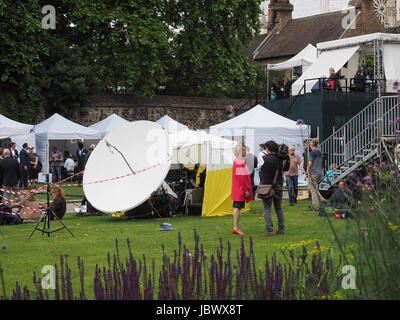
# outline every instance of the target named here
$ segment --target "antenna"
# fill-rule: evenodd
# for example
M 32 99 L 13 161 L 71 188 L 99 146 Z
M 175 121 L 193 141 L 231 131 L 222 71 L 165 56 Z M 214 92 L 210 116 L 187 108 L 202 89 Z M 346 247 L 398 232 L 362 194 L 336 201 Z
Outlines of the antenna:
M 157 123 L 149 121 L 134 121 L 126 124 L 112 131 L 101 140 L 93 151 L 86 165 L 83 178 L 83 184 L 84 192 L 88 200 L 97 210 L 107 213 L 113 213 L 133 209 L 147 200 L 162 184 L 170 168 L 171 149 L 167 132 Z

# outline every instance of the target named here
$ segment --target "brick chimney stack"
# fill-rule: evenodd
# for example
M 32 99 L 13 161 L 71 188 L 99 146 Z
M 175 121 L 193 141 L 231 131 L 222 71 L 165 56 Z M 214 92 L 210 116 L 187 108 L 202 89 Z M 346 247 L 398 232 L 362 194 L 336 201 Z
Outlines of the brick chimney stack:
M 267 28 L 269 33 L 275 26 L 277 29 L 279 32 L 285 24 L 292 19 L 293 6 L 289 0 L 271 0 L 269 5 L 268 18 L 268 24 Z

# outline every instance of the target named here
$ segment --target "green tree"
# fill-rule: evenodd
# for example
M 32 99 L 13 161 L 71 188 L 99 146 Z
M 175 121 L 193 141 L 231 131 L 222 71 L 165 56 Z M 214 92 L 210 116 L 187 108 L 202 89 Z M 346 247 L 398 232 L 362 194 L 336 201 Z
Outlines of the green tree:
M 241 46 L 246 46 L 254 37 L 259 32 L 260 26 L 259 16 L 261 12 L 260 6 L 261 0 L 234 0 L 230 1 L 220 0 L 165 0 L 167 14 L 170 20 L 168 21 L 175 33 L 172 41 L 173 45 L 173 58 L 169 62 L 169 79 L 166 92 L 185 95 L 223 95 L 229 92 L 243 92 L 245 88 L 253 85 L 257 76 L 257 69 L 240 50 Z

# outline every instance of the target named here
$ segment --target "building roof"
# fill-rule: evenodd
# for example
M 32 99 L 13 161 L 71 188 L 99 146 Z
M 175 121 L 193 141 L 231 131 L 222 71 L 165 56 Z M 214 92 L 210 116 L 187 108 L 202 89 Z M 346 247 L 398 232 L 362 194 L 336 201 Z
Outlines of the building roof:
M 260 46 L 263 41 L 267 36 L 267 34 L 260 34 L 252 41 L 247 45 L 249 46 L 242 46 L 241 51 L 242 52 L 248 57 L 251 59 L 253 59 L 253 55 L 256 49 Z
M 289 20 L 287 24 L 278 32 L 273 32 L 268 35 L 268 37 L 254 58 L 254 60 L 260 60 L 284 57 L 294 56 L 302 50 L 309 44 L 316 46 L 317 43 L 339 39 L 345 31 L 342 25 L 343 18 L 349 13 L 347 12 L 338 11 L 311 16 L 298 19 Z

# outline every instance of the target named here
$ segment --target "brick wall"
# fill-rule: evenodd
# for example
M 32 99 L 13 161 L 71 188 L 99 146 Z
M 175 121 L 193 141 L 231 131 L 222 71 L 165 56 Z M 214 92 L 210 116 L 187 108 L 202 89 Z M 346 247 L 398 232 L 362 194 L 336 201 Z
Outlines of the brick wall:
M 71 120 L 86 126 L 91 125 L 105 118 L 114 113 L 130 121 L 139 120 L 147 120 L 156 121 L 166 114 L 179 122 L 186 124 L 191 123 L 193 127 L 200 129 L 204 129 L 208 128 L 212 125 L 220 123 L 227 120 L 226 107 L 231 104 L 236 108 L 243 106 L 249 100 L 239 99 L 230 99 L 191 97 L 165 96 L 155 96 L 152 98 L 140 98 L 127 95 L 100 95 L 93 98 L 92 102 L 75 114 Z M 250 107 L 248 103 L 242 110 L 246 110 Z

